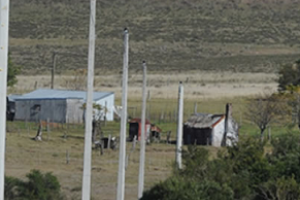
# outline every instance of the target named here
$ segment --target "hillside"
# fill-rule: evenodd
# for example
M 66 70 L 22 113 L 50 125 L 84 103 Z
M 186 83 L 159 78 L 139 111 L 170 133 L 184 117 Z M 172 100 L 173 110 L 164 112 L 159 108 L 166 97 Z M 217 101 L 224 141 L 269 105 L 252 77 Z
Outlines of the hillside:
M 142 60 L 147 60 L 149 69 L 153 71 L 210 70 L 228 70 L 238 72 L 276 72 L 281 64 L 294 61 L 300 58 L 300 0 L 217 0 L 213 1 L 209 0 L 150 0 L 97 0 L 97 32 L 96 69 L 97 73 L 118 73 L 122 67 L 122 31 L 124 27 L 128 27 L 130 34 L 130 69 L 139 69 Z M 10 35 L 10 50 L 13 61 L 17 64 L 23 66 L 23 72 L 27 74 L 47 74 L 51 67 L 53 51 L 59 52 L 57 65 L 58 73 L 66 73 L 70 70 L 77 68 L 86 68 L 89 16 L 89 0 L 11 0 Z

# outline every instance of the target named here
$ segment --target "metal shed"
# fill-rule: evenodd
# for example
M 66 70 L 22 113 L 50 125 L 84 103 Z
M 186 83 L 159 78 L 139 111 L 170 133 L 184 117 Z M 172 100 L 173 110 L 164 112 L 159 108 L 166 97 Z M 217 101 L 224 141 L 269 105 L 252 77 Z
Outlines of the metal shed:
M 15 110 L 16 108 L 15 119 L 18 120 L 26 120 L 30 121 L 45 120 L 50 119 L 51 122 L 64 123 L 82 123 L 84 120 L 84 111 L 83 106 L 86 100 L 86 92 L 84 91 L 63 90 L 51 89 L 39 89 L 21 96 L 15 98 Z M 94 92 L 93 95 L 94 103 L 106 108 L 106 109 L 98 113 L 94 109 L 94 117 L 99 117 L 100 115 L 103 120 L 106 115 L 106 120 L 111 121 L 114 119 L 113 111 L 114 105 L 114 92 Z

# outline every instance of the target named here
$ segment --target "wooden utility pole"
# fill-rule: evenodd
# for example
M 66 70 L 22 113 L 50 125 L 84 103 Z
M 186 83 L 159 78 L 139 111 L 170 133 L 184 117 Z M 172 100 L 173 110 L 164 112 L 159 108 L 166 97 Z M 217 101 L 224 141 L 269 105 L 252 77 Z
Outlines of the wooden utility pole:
M 8 51 L 9 29 L 9 0 L 1 0 L 0 3 L 1 10 L 0 11 L 0 25 L 1 23 L 0 30 L 0 81 L 1 79 L 0 88 L 0 111 L 1 109 L 0 116 L 0 199 L 4 199 L 4 187 L 5 165 L 5 150 L 6 128 L 6 106 L 7 102 L 6 98 L 7 94 L 7 88 L 8 56 Z
M 145 142 L 146 138 L 145 135 L 146 135 L 145 131 L 146 113 L 146 108 L 147 88 L 147 68 L 146 63 L 147 62 L 143 61 L 143 83 L 142 96 L 142 111 L 141 120 L 142 125 L 141 126 L 141 131 L 140 150 L 140 158 L 139 173 L 138 192 L 138 199 L 141 199 L 143 195 L 144 185 L 144 180 L 145 152 Z
M 84 155 L 82 185 L 82 200 L 90 200 L 91 174 L 91 153 L 92 143 L 91 138 L 92 134 L 93 106 L 92 108 L 93 100 L 93 94 L 94 72 L 95 49 L 95 35 L 96 13 L 96 0 L 90 0 L 90 21 L 89 40 L 88 63 L 87 93 L 86 102 L 85 125 L 85 138 Z
M 122 113 L 121 117 L 120 134 L 120 138 L 119 159 L 118 179 L 117 194 L 117 200 L 124 200 L 125 186 L 125 179 L 126 157 L 126 135 L 127 113 L 127 98 L 128 76 L 128 70 L 129 48 L 129 44 L 128 42 L 129 38 L 129 34 L 127 28 L 125 28 L 124 31 L 124 44 L 123 65 L 123 73 L 122 94 Z
M 221 146 L 226 146 L 227 142 L 227 134 L 229 130 L 228 129 L 229 118 L 231 117 L 231 104 L 227 103 L 226 106 L 225 120 L 224 124 L 225 122 L 224 127 L 224 132 L 221 144 Z
M 178 112 L 177 129 L 177 137 L 176 154 L 176 159 L 177 167 L 180 169 L 182 169 L 182 141 L 183 123 L 183 108 L 184 88 L 182 84 L 182 82 L 181 81 L 179 85 L 178 98 Z
M 52 64 L 51 77 L 51 89 L 54 89 L 54 78 L 55 74 L 56 66 L 57 55 L 56 52 L 53 52 L 52 60 L 53 60 Z

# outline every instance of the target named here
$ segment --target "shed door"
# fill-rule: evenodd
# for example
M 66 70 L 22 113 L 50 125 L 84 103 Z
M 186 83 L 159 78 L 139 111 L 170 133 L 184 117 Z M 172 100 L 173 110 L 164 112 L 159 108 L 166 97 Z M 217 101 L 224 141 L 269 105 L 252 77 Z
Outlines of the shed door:
M 139 128 L 139 124 L 137 123 L 130 123 L 129 130 L 129 137 L 130 141 L 132 141 L 134 137 L 134 136 L 138 137 Z
M 212 133 L 211 129 L 207 128 L 205 129 L 194 129 L 195 131 L 195 138 L 197 141 L 197 145 L 211 145 L 211 131 Z

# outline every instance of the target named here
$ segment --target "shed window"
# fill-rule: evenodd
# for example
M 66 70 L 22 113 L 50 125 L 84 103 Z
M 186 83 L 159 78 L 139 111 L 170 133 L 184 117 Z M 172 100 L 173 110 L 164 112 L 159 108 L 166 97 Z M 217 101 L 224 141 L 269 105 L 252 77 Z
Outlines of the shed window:
M 36 104 L 31 108 L 35 111 L 40 111 L 41 109 L 41 105 L 40 104 Z

